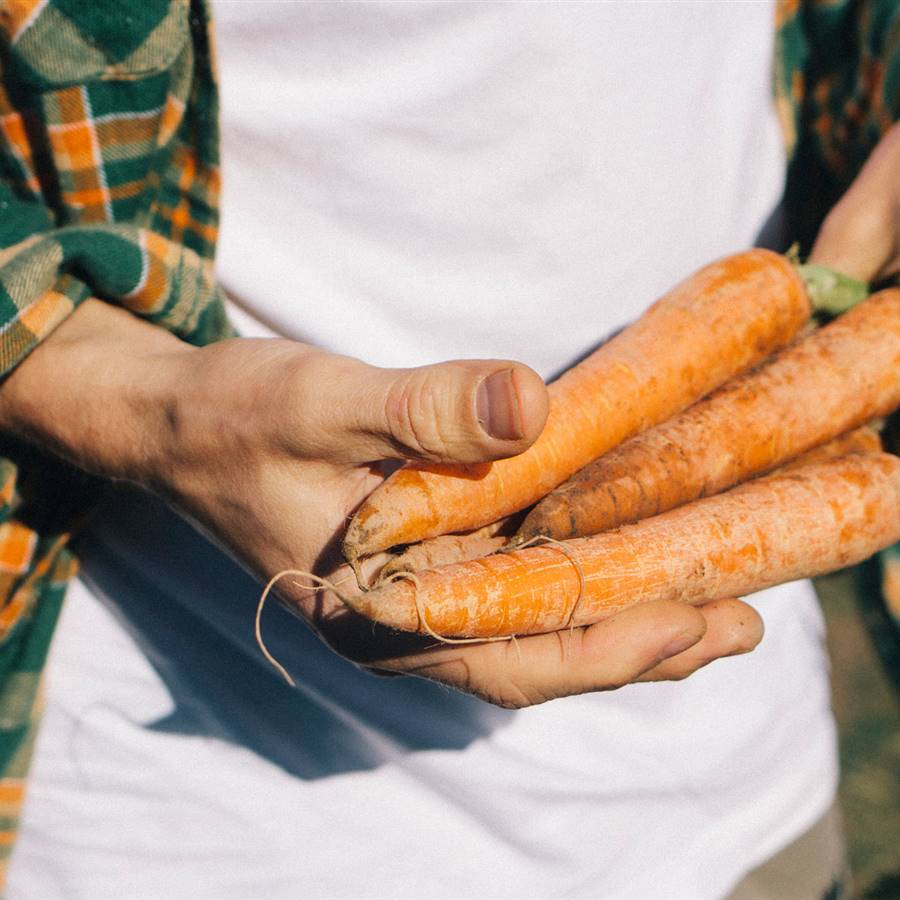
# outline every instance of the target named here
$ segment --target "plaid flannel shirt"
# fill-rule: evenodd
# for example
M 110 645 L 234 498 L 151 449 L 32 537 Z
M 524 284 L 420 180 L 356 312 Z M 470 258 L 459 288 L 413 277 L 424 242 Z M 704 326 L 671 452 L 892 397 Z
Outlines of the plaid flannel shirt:
M 218 197 L 217 102 L 209 13 L 205 0 L 0 0 L 0 375 L 8 372 L 89 295 L 116 303 L 194 343 L 206 343 L 231 334 L 213 272 Z M 823 213 L 847 185 L 900 108 L 900 0 L 836 0 L 802 5 L 796 0 L 779 3 L 777 29 L 776 96 L 791 156 L 787 202 L 796 233 L 807 243 Z M 76 569 L 65 543 L 80 507 L 89 500 L 94 483 L 65 477 L 65 467 L 3 438 L 0 463 L 0 876 L 13 842 L 38 713 L 41 674 L 66 585 Z
M 10 371 L 89 295 L 115 302 L 194 343 L 206 343 L 231 333 L 212 268 L 218 217 L 217 98 L 208 7 L 198 0 L 0 0 L 0 376 Z M 62 466 L 4 438 L 0 463 L 0 877 L 13 842 L 39 710 L 41 674 L 65 589 L 77 566 L 65 544 L 81 505 L 89 501 L 93 482 L 71 477 Z

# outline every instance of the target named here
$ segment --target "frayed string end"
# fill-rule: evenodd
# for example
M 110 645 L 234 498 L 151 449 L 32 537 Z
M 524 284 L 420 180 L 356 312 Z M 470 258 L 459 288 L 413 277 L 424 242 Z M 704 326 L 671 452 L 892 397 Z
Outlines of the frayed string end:
M 255 636 L 257 644 L 264 657 L 281 675 L 291 687 L 296 687 L 296 683 L 284 667 L 269 651 L 262 636 L 261 625 L 262 612 L 267 598 L 278 582 L 283 578 L 290 575 L 308 579 L 313 585 L 298 584 L 298 586 L 311 590 L 318 590 L 326 588 L 334 592 L 341 600 L 345 599 L 334 583 L 306 571 L 291 569 L 285 569 L 272 576 L 266 585 L 258 602 L 255 619 Z

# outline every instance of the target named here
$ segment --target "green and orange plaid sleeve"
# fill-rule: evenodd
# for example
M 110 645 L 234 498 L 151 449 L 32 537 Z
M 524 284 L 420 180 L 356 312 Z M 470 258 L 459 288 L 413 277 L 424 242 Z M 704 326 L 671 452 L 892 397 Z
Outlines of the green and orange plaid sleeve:
M 231 334 L 212 269 L 218 218 L 217 100 L 208 9 L 202 0 L 0 0 L 0 377 L 10 371 L 89 295 L 117 303 L 195 343 L 206 343 Z M 13 842 L 39 709 L 41 675 L 66 585 L 77 567 L 66 546 L 73 516 L 91 493 L 56 471 L 57 465 L 14 443 L 0 438 L 0 877 Z
M 784 129 L 789 155 L 785 202 L 792 238 L 801 242 L 801 251 L 808 250 L 825 215 L 851 183 L 882 136 L 900 116 L 900 0 L 778 0 L 775 71 L 776 103 Z

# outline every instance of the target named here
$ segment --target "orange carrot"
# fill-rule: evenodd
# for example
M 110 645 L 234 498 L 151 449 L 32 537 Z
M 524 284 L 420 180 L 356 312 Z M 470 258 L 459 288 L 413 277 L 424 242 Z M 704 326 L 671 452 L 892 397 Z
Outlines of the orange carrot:
M 344 555 L 351 562 L 377 551 L 447 533 L 472 530 L 534 503 L 584 465 L 640 431 L 670 417 L 733 376 L 790 342 L 810 317 L 810 303 L 801 276 L 783 256 L 757 249 L 735 255 L 702 268 L 655 303 L 643 316 L 550 386 L 550 412 L 544 431 L 528 451 L 510 459 L 470 466 L 410 465 L 397 471 L 369 496 L 351 522 L 344 540 Z
M 522 516 L 511 516 L 468 533 L 438 536 L 409 546 L 399 553 L 389 557 L 378 576 L 379 583 L 397 573 L 413 573 L 482 557 L 509 546 L 509 536 L 515 532 L 517 523 L 521 521 Z M 876 452 L 883 448 L 879 432 L 867 424 L 803 454 L 781 467 L 777 471 L 785 471 L 812 463 L 847 455 Z
M 487 555 L 505 546 L 514 532 L 521 517 L 509 517 L 463 534 L 441 535 L 410 546 L 392 558 L 380 572 L 379 581 L 401 572 L 415 572 L 476 558 Z
M 678 600 L 693 604 L 750 593 L 776 584 L 831 571 L 857 562 L 900 539 L 900 458 L 878 452 L 840 458 L 761 478 L 639 523 L 592 537 L 521 549 L 416 574 L 346 600 L 361 614 L 396 629 L 427 632 L 447 637 L 480 638 L 546 632 L 596 622 L 634 604 L 654 600 Z
M 539 502 L 523 522 L 514 544 L 541 534 L 559 539 L 593 534 L 646 518 L 700 497 L 718 493 L 757 474 L 767 472 L 790 459 L 900 405 L 900 289 L 881 292 L 784 351 L 762 367 L 732 381 L 681 414 L 634 437 L 593 462 Z
M 818 447 L 812 449 L 779 467 L 776 471 L 780 473 L 790 471 L 814 463 L 821 462 L 838 457 L 868 453 L 878 453 L 884 448 L 880 433 L 873 427 L 868 424 L 838 437 Z

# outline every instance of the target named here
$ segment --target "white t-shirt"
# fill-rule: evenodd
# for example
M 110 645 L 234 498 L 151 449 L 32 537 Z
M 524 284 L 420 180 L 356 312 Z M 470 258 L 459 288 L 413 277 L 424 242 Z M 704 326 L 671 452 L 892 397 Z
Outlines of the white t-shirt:
M 68 599 L 49 665 L 47 705 L 8 896 L 19 898 L 480 897 L 719 898 L 749 869 L 788 844 L 820 816 L 834 797 L 836 765 L 820 614 L 807 582 L 754 596 L 768 634 L 755 654 L 718 662 L 682 683 L 636 685 L 511 713 L 418 679 L 374 679 L 336 657 L 297 621 L 274 607 L 266 614 L 267 643 L 299 681 L 293 692 L 266 666 L 253 643 L 252 620 L 259 586 L 160 504 L 132 493 L 103 515 L 80 545 L 85 574 Z M 219 275 L 241 304 L 235 315 L 250 333 L 278 332 L 385 365 L 413 365 L 454 357 L 516 357 L 550 377 L 702 263 L 751 244 L 782 190 L 784 159 L 770 97 L 772 3 L 245 3 L 217 1 L 225 180 Z

